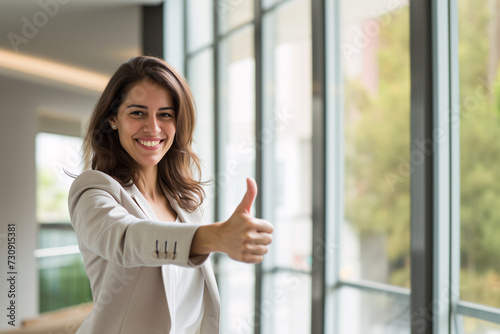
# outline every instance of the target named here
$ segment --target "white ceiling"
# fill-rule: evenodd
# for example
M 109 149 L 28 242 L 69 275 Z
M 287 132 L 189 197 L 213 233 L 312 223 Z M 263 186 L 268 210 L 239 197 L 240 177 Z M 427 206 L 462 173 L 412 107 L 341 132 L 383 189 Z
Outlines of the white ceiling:
M 110 76 L 120 64 L 128 59 L 141 53 L 141 5 L 157 5 L 162 0 L 0 0 L 0 51 L 6 51 L 15 55 L 26 55 L 103 75 Z M 0 58 L 0 81 L 16 83 L 16 87 L 26 81 L 23 97 L 37 99 L 34 103 L 42 108 L 51 108 L 51 101 L 61 97 L 61 85 L 29 74 L 16 75 L 12 70 L 3 66 Z M 16 47 L 8 37 L 24 38 L 27 43 L 21 43 Z M 85 96 L 92 97 L 89 101 L 93 103 L 98 93 L 79 91 Z M 74 106 L 65 107 L 58 102 L 57 109 L 75 112 Z M 88 114 L 89 105 L 83 104 L 83 109 L 79 113 Z M 43 96 L 33 91 L 42 87 L 45 92 Z M 10 93 L 3 89 L 0 93 L 0 98 Z M 32 24 L 36 28 L 35 32 L 27 28 Z M 53 87 L 54 97 L 50 92 L 46 87 Z M 78 91 L 68 86 L 73 93 Z M 47 4 L 46 8 L 41 4 Z
M 19 52 L 76 66 L 103 73 L 112 73 L 114 68 L 122 61 L 140 52 L 140 13 L 139 6 L 145 4 L 157 4 L 162 1 L 154 0 L 143 1 L 135 0 L 41 0 L 1 0 L 0 5 L 0 48 L 7 50 L 15 51 L 8 35 L 16 34 L 22 38 L 27 37 L 28 43 L 18 45 Z M 43 17 L 48 18 L 47 24 L 36 28 L 38 30 L 33 37 L 23 34 L 23 27 L 27 27 L 26 20 L 33 24 L 36 19 L 43 23 Z M 58 6 L 56 14 L 52 16 L 46 12 L 54 10 L 54 3 Z M 41 3 L 53 4 L 47 10 L 42 7 Z

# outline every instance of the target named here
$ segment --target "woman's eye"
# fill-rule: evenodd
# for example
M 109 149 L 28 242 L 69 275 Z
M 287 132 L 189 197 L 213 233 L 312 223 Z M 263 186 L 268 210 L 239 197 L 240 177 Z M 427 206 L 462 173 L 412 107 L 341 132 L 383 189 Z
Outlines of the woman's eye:
M 145 114 L 141 111 L 134 111 L 130 113 L 133 115 L 142 116 Z
M 173 117 L 172 114 L 168 113 L 162 113 L 158 115 L 163 118 Z

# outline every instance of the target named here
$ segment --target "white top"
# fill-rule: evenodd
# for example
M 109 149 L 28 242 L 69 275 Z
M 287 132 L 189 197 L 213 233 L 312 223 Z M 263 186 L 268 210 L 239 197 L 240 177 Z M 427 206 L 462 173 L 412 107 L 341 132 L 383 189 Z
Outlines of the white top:
M 162 271 L 164 279 L 165 290 L 170 313 L 172 326 L 169 334 L 189 334 L 198 333 L 204 312 L 203 300 L 204 286 L 204 279 L 200 268 L 195 268 L 183 267 L 175 265 L 162 265 Z M 179 217 L 174 223 L 180 223 Z

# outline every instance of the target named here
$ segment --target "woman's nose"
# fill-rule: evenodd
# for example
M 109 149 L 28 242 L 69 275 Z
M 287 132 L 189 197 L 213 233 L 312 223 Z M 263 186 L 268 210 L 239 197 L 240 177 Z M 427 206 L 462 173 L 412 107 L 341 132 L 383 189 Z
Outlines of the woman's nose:
M 144 131 L 148 133 L 155 134 L 159 132 L 160 131 L 160 127 L 159 126 L 158 121 L 155 116 L 149 116 L 145 121 L 144 127 Z

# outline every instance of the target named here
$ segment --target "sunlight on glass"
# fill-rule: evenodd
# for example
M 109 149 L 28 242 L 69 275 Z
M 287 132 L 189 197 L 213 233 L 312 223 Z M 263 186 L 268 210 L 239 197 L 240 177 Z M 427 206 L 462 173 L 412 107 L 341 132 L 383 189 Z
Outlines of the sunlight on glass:
M 67 205 L 67 197 L 70 185 L 74 179 L 66 174 L 65 171 L 74 174 L 79 174 L 81 171 L 81 150 L 82 138 L 45 133 L 39 133 L 36 138 L 37 191 L 37 221 L 43 223 L 65 222 L 69 223 L 70 220 Z

